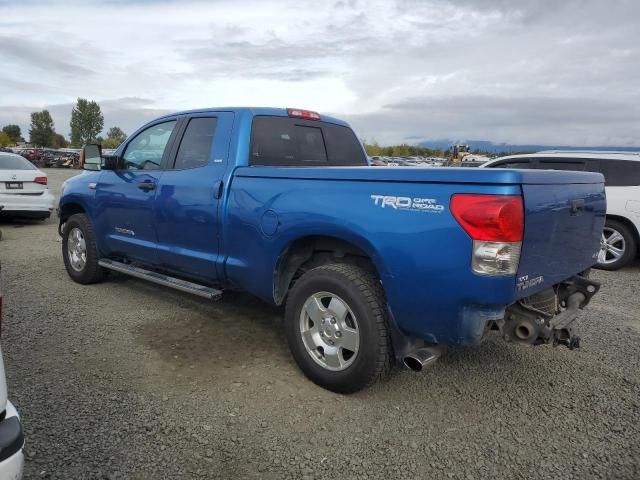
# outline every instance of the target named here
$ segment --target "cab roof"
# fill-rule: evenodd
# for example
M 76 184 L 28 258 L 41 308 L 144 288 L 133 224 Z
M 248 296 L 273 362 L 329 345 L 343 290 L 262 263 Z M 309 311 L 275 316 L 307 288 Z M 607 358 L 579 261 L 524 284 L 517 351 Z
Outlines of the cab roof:
M 287 108 L 263 107 L 210 107 L 208 108 L 198 109 L 175 112 L 173 113 L 164 115 L 158 118 L 159 119 L 167 118 L 181 115 L 205 113 L 227 112 L 238 113 L 245 113 L 254 116 L 274 116 L 289 117 Z M 320 121 L 331 123 L 343 126 L 349 126 L 345 121 L 326 115 L 320 114 Z

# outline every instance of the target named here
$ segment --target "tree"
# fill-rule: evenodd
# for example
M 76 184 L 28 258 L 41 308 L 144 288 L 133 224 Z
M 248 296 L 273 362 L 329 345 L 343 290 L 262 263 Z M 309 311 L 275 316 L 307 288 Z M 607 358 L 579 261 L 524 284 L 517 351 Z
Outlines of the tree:
M 7 133 L 3 131 L 0 131 L 0 147 L 5 147 L 9 145 L 14 143 L 13 141 Z
M 48 110 L 44 110 L 40 112 L 31 112 L 31 123 L 29 132 L 30 138 L 30 143 L 42 147 L 50 146 L 51 139 L 55 132 L 54 127 L 54 123 Z
M 95 101 L 89 101 L 78 97 L 77 103 L 72 112 L 70 125 L 71 129 L 71 144 L 75 147 L 81 147 L 88 143 L 95 143 L 98 135 L 102 131 L 104 123 L 104 119 L 99 106 Z
M 11 140 L 14 144 L 22 141 L 21 130 L 19 126 L 14 124 L 4 126 L 2 130 Z
M 62 134 L 54 133 L 50 141 L 50 146 L 54 148 L 65 148 L 68 146 L 68 142 Z
M 122 143 L 126 140 L 127 136 L 120 128 L 116 126 L 109 129 L 107 133 L 107 138 L 102 141 L 102 147 L 105 148 L 114 149 L 118 147 Z

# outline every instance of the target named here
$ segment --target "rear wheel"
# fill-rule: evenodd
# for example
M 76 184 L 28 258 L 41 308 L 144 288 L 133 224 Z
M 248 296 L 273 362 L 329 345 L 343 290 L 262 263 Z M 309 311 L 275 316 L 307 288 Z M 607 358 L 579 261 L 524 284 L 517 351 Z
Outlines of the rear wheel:
M 105 270 L 98 265 L 99 258 L 94 234 L 92 224 L 86 215 L 82 214 L 74 214 L 65 222 L 62 237 L 62 253 L 65 266 L 70 277 L 75 281 L 82 284 L 88 284 L 100 281 L 105 277 Z
M 607 270 L 616 270 L 628 264 L 636 255 L 637 249 L 635 238 L 632 231 L 623 223 L 617 220 L 611 219 L 607 219 L 603 230 L 601 242 L 601 248 L 598 257 L 597 268 Z
M 285 317 L 285 325 L 289 346 L 297 363 L 307 377 L 320 386 L 339 393 L 350 393 L 358 391 L 387 376 L 390 372 L 392 353 L 386 315 L 386 305 L 381 285 L 374 275 L 359 267 L 347 264 L 330 264 L 314 268 L 303 275 L 295 284 L 288 296 Z

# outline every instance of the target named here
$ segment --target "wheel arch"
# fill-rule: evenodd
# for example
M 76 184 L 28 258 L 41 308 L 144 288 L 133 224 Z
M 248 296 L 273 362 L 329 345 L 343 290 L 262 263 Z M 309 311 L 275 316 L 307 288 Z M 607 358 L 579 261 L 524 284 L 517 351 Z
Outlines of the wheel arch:
M 70 201 L 61 205 L 58 213 L 59 217 L 59 223 L 58 230 L 60 235 L 62 235 L 62 227 L 64 224 L 72 215 L 80 213 L 86 214 L 87 212 L 86 208 L 80 202 L 76 201 Z
M 308 235 L 291 240 L 281 251 L 278 257 L 274 271 L 273 288 L 273 298 L 276 305 L 281 305 L 297 275 L 305 265 L 317 265 L 332 262 L 354 263 L 369 269 L 381 280 L 386 271 L 378 258 L 372 245 L 364 239 L 358 238 L 344 238 L 334 235 L 316 234 L 318 235 Z

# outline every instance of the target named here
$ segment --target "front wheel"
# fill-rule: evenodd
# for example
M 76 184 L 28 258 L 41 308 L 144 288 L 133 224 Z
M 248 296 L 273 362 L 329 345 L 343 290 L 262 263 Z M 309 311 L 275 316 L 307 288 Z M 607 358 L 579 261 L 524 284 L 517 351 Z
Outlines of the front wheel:
M 605 270 L 616 270 L 626 265 L 635 257 L 637 250 L 636 242 L 633 232 L 622 222 L 612 219 L 607 219 L 602 233 L 601 248 L 598 257 L 597 268 Z
M 285 328 L 290 349 L 297 363 L 306 376 L 319 385 L 337 393 L 350 393 L 358 391 L 387 376 L 391 368 L 392 351 L 384 295 L 380 282 L 372 274 L 357 266 L 346 264 L 330 264 L 313 268 L 298 279 L 288 296 L 285 317 Z
M 99 259 L 96 243 L 95 236 L 91 222 L 85 214 L 74 214 L 65 222 L 62 234 L 62 253 L 65 266 L 70 277 L 75 281 L 82 284 L 88 284 L 97 282 L 103 279 L 105 275 L 105 270 L 97 264 Z

